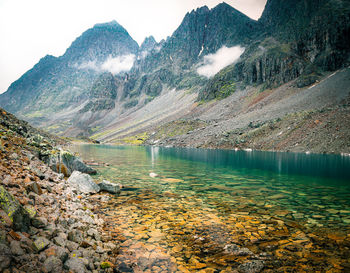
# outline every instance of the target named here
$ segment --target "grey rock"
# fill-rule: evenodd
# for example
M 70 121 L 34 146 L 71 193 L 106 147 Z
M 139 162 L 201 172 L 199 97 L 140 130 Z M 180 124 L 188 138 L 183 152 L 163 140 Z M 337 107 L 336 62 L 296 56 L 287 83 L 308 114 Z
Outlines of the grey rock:
M 88 215 L 84 215 L 81 220 L 83 223 L 94 224 L 95 222 L 92 217 Z
M 110 242 L 106 243 L 104 243 L 104 248 L 108 253 L 113 252 L 115 252 L 118 248 L 119 247 L 115 244 Z
M 87 235 L 93 238 L 97 241 L 100 241 L 101 240 L 101 236 L 97 230 L 92 228 L 91 228 L 87 231 Z
M 10 155 L 10 159 L 17 160 L 18 158 L 18 154 L 17 153 L 13 153 Z
M 66 244 L 67 249 L 71 252 L 78 249 L 79 248 L 79 244 L 76 243 L 72 241 L 67 241 Z
M 12 259 L 11 252 L 10 248 L 4 244 L 0 244 L 0 254 L 1 252 L 0 259 L 0 272 L 1 272 L 5 269 L 9 267 Z
M 42 190 L 40 186 L 37 182 L 30 182 L 26 187 L 27 191 L 30 192 L 32 191 L 33 192 L 39 195 L 43 194 L 42 193 Z
M 23 250 L 19 241 L 13 240 L 15 241 L 11 241 L 10 246 L 11 252 L 12 254 L 17 256 L 21 256 L 25 254 L 24 250 Z
M 52 170 L 56 172 L 60 172 L 64 173 L 67 172 L 66 175 L 68 176 L 75 171 L 77 171 L 88 174 L 95 174 L 98 172 L 84 163 L 83 164 L 82 160 L 71 153 L 67 151 L 63 151 L 58 155 L 51 155 L 47 157 L 45 157 L 44 161 L 49 165 Z M 59 164 L 59 163 L 63 164 L 65 169 L 63 172 L 63 170 L 58 168 Z M 61 158 L 58 157 L 60 156 Z
M 31 219 L 35 217 L 37 214 L 37 212 L 34 206 L 30 205 L 25 205 L 24 208 L 28 213 Z
M 45 249 L 50 243 L 50 241 L 44 237 L 38 237 L 34 242 L 33 244 L 35 249 L 36 249 L 37 252 L 39 252 Z
M 58 258 L 54 256 L 51 256 L 45 260 L 43 267 L 43 271 L 46 272 L 62 272 L 63 270 L 63 265 L 62 261 Z
M 45 252 L 41 252 L 38 256 L 40 262 L 43 263 L 47 258 L 47 256 Z
M 84 263 L 83 259 L 80 259 L 76 257 L 74 257 L 67 260 L 64 265 L 64 268 L 72 272 L 77 273 L 82 273 L 87 272 L 87 270 Z
M 0 244 L 6 244 L 7 240 L 7 233 L 6 231 L 1 229 L 0 232 Z
M 253 255 L 253 251 L 252 253 L 248 248 L 240 248 L 238 245 L 234 244 L 227 244 L 229 245 L 225 245 L 224 250 L 226 253 L 237 256 L 244 256 Z
M 99 186 L 95 183 L 94 182 L 90 175 L 86 174 L 84 174 L 78 171 L 74 171 L 66 182 L 73 187 L 78 191 L 84 193 L 96 193 L 100 191 L 100 190 Z
M 121 188 L 120 184 L 114 183 L 109 182 L 111 181 L 103 180 L 102 182 L 97 185 L 99 186 L 101 191 L 105 191 L 116 194 L 119 194 L 121 190 Z
M 47 226 L 48 222 L 46 218 L 42 217 L 36 217 L 31 220 L 32 225 L 37 228 L 45 228 Z
M 239 272 L 244 273 L 256 273 L 261 272 L 264 267 L 264 263 L 262 261 L 256 260 L 252 260 L 254 261 L 249 261 L 240 265 L 238 268 Z
M 55 236 L 57 237 L 53 238 L 53 242 L 57 245 L 63 247 L 65 247 L 66 243 L 66 240 L 63 238 L 59 236 Z
M 29 228 L 30 224 L 30 217 L 28 213 L 22 206 L 15 197 L 11 194 L 2 186 L 0 186 L 0 209 L 4 210 L 9 217 L 10 217 L 13 222 L 13 226 L 15 230 L 25 231 L 27 232 Z
M 83 235 L 81 231 L 77 230 L 73 230 L 68 233 L 68 240 L 75 242 L 79 244 L 83 241 Z
M 56 252 L 56 256 L 61 259 L 62 262 L 64 262 L 68 259 L 69 255 L 69 253 L 67 249 L 62 247 L 56 246 L 55 245 Z

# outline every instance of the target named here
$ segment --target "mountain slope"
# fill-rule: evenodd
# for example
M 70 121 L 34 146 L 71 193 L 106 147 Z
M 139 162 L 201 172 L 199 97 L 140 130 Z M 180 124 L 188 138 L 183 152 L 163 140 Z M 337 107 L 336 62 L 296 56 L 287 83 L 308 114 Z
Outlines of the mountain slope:
M 137 54 L 138 49 L 138 45 L 129 35 L 125 29 L 114 21 L 106 24 L 98 24 L 85 32 L 72 43 L 63 56 L 56 58 L 51 56 L 47 56 L 10 86 L 6 92 L 0 96 L 0 104 L 9 111 L 13 112 L 38 125 L 44 125 L 46 121 L 51 119 L 57 113 L 73 106 L 79 107 L 87 99 L 89 90 L 94 81 L 103 70 L 108 70 L 113 68 L 113 61 L 118 57 L 128 55 Z
M 225 88 L 234 82 L 241 82 L 244 86 L 255 84 L 264 84 L 264 88 L 279 86 L 299 77 L 297 85 L 301 87 L 315 83 L 320 77 L 323 71 L 332 71 L 340 68 L 348 63 L 350 55 L 350 0 L 321 0 L 317 1 L 309 0 L 285 1 L 269 0 L 259 21 L 264 27 L 264 34 L 246 49 L 239 63 L 232 65 L 221 72 L 207 84 L 198 98 L 205 100 L 209 100 L 217 97 Z
M 349 0 L 284 0 L 268 0 L 260 21 L 254 21 L 225 3 L 210 9 L 205 6 L 186 14 L 183 20 L 172 36 L 158 43 L 150 36 L 139 47 L 122 27 L 115 22 L 95 26 L 77 39 L 62 57 L 46 57 L 12 86 L 0 99 L 1 104 L 11 108 L 18 114 L 26 115 L 26 119 L 57 133 L 73 136 L 82 135 L 92 136 L 100 140 L 114 142 L 136 137 L 150 144 L 157 140 L 149 135 L 158 136 L 157 132 L 165 126 L 172 128 L 173 123 L 195 130 L 217 121 L 227 119 L 234 123 L 250 117 L 252 122 L 260 117 L 235 111 L 244 107 L 238 103 L 241 94 L 246 94 L 246 103 L 250 105 L 246 108 L 271 118 L 282 118 L 286 111 L 279 103 L 272 109 L 281 112 L 270 117 L 268 108 L 259 112 L 259 107 L 266 108 L 258 102 L 273 93 L 282 96 L 288 105 L 290 92 L 307 94 L 308 86 L 317 84 L 328 76 L 330 72 L 348 66 L 350 47 L 350 10 Z M 314 105 L 316 109 L 324 109 L 329 104 L 335 107 L 340 101 L 332 102 L 328 95 L 324 100 L 319 97 L 305 96 L 305 101 L 296 102 L 294 111 L 304 110 L 311 111 L 306 104 Z M 199 75 L 199 68 L 212 67 L 226 59 L 231 60 L 212 74 Z M 344 77 L 340 77 L 342 90 L 332 90 L 345 101 L 348 93 Z M 228 111 L 210 112 L 211 104 L 230 109 L 238 120 L 234 120 Z M 238 47 L 245 52 L 233 58 L 233 51 L 221 51 Z M 200 134 L 210 137 L 214 126 Z M 228 99 L 237 109 L 220 103 Z M 182 144 L 176 141 L 165 140 L 164 143 Z M 206 120 L 206 110 L 212 118 Z M 180 137 L 189 145 L 193 145 L 186 141 L 187 137 Z M 345 76 L 349 72 L 338 72 Z M 333 81 L 327 81 L 332 88 Z M 321 103 L 313 104 L 316 99 Z M 292 107 L 288 114 L 294 112 Z M 122 67 L 127 67 L 123 73 Z
M 100 101 L 98 106 L 90 106 L 97 102 L 94 98 L 87 104 L 93 110 L 79 113 L 74 120 L 72 127 L 79 128 L 81 133 L 88 134 L 100 127 L 111 126 L 108 121 L 114 123 L 127 112 L 135 111 L 159 96 L 174 88 L 178 90 L 186 89 L 195 92 L 208 81 L 205 77 L 198 75 L 197 68 L 207 54 L 214 53 L 224 46 L 229 47 L 239 45 L 246 46 L 258 33 L 261 25 L 223 2 L 211 10 L 204 6 L 187 14 L 180 25 L 168 39 L 157 44 L 153 37 L 146 38 L 139 50 L 138 58 L 130 72 L 121 80 L 116 77 L 119 92 L 117 98 L 105 103 L 108 108 L 112 103 L 116 107 L 107 113 Z M 108 90 L 107 87 L 100 87 Z

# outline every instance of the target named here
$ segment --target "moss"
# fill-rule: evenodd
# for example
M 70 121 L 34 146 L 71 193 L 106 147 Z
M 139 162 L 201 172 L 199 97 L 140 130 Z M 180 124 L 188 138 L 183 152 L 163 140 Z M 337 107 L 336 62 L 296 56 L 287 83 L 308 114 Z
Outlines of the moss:
M 36 216 L 37 212 L 34 207 L 27 205 L 29 206 L 25 206 L 24 208 L 28 213 L 30 217 L 30 218 L 34 218 Z
M 102 268 L 100 269 L 105 269 L 109 268 L 113 266 L 112 263 L 111 263 L 107 261 L 106 262 L 102 262 L 100 266 Z
M 4 210 L 12 221 L 13 221 L 13 214 L 16 212 L 17 206 L 18 201 L 9 193 L 6 190 L 3 186 L 0 186 L 0 208 Z

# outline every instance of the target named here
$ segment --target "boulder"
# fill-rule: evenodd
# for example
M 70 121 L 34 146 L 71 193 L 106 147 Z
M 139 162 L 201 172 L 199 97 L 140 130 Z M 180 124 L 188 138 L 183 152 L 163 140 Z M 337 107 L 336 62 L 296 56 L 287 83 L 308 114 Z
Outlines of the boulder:
M 4 244 L 0 244 L 0 254 L 1 252 L 0 259 L 0 272 L 2 272 L 7 268 L 10 266 L 11 261 L 12 257 L 10 248 Z
M 2 186 L 0 186 L 0 209 L 2 209 L 6 213 L 13 223 L 13 226 L 14 230 L 18 230 L 27 232 L 29 230 L 30 222 L 30 217 L 28 213 L 22 206 L 15 197 L 11 194 Z
M 58 258 L 54 256 L 49 256 L 45 261 L 43 267 L 43 272 L 62 272 L 63 270 L 63 265 L 62 261 Z
M 121 185 L 117 183 L 111 183 L 110 181 L 104 180 L 102 182 L 97 185 L 99 186 L 101 191 L 104 191 L 116 194 L 119 194 L 121 190 Z
M 21 256 L 25 254 L 24 250 L 23 250 L 19 241 L 14 240 L 12 241 L 11 241 L 10 245 L 11 253 L 16 256 Z
M 81 259 L 77 257 L 72 257 L 65 262 L 64 267 L 66 269 L 70 271 L 70 272 L 81 273 L 87 272 L 83 259 Z
M 90 175 L 86 174 L 84 174 L 78 171 L 74 171 L 71 175 L 67 181 L 69 185 L 73 187 L 78 191 L 82 193 L 96 193 L 100 191 L 100 187 L 94 182 Z
M 44 237 L 38 237 L 34 242 L 33 244 L 36 251 L 39 252 L 45 249 L 50 243 L 50 241 Z
M 88 174 L 94 174 L 98 173 L 92 168 L 88 166 L 78 157 L 67 151 L 63 151 L 57 154 L 47 156 L 43 158 L 44 162 L 49 165 L 52 170 L 56 172 L 58 172 L 64 174 L 64 176 L 68 177 L 73 173 L 71 172 L 77 171 Z

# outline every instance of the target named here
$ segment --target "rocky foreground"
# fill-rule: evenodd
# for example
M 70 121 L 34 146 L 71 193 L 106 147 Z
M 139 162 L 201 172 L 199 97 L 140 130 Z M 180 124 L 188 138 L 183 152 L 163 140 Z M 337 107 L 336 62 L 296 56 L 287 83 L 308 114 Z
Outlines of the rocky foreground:
M 104 221 L 101 217 L 93 212 L 95 204 L 90 200 L 91 194 L 95 194 L 93 198 L 94 202 L 108 201 L 111 197 L 106 195 L 96 195 L 100 190 L 109 191 L 114 194 L 120 192 L 120 186 L 105 181 L 99 185 L 95 183 L 90 176 L 76 170 L 93 173 L 95 171 L 88 167 L 73 155 L 56 148 L 62 141 L 33 128 L 25 122 L 17 120 L 14 116 L 0 109 L 0 252 L 0 272 L 113 272 L 113 264 L 109 256 L 117 251 L 118 247 L 110 238 L 102 233 Z M 49 165 L 44 164 L 44 159 Z

